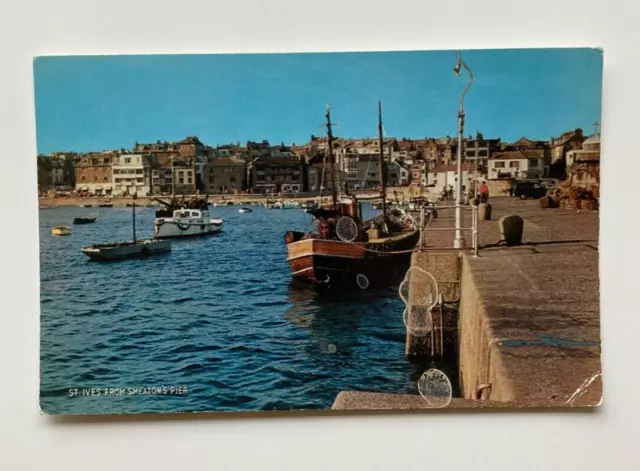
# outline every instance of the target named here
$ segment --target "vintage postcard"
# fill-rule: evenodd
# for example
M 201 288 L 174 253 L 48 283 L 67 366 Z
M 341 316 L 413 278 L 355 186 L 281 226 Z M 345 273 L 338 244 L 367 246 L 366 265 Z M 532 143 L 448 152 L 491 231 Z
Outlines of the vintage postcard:
M 603 53 L 599 49 L 546 49 L 274 54 L 91 56 L 38 57 L 34 60 L 39 210 L 41 302 L 40 407 L 47 414 L 104 414 L 255 411 L 597 406 L 602 396 L 598 261 Z

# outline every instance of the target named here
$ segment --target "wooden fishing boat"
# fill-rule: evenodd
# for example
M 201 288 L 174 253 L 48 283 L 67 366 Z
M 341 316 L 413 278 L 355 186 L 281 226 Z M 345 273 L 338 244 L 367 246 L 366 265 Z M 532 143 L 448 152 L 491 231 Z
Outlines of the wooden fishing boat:
M 350 195 L 338 201 L 334 167 L 333 140 L 329 107 L 326 114 L 328 139 L 327 154 L 331 164 L 332 186 L 332 202 L 315 209 L 307 210 L 316 220 L 316 231 L 306 233 L 291 231 L 285 234 L 287 257 L 293 278 L 319 285 L 337 288 L 384 286 L 405 273 L 409 266 L 412 251 L 418 243 L 420 235 L 414 219 L 400 209 L 387 210 L 384 177 L 381 177 L 381 204 L 382 214 L 367 220 L 362 219 L 362 207 L 355 196 Z M 385 176 L 383 158 L 381 105 L 379 102 L 379 175 Z
M 58 236 L 62 236 L 71 235 L 71 229 L 69 226 L 61 225 L 62 226 L 57 226 L 53 227 L 51 231 L 52 235 Z
M 358 209 L 350 210 L 349 205 L 343 204 L 340 211 L 325 209 L 307 211 L 318 218 L 317 233 L 288 232 L 284 235 L 291 272 L 294 278 L 303 281 L 337 287 L 349 287 L 358 286 L 365 290 L 371 285 L 381 286 L 387 284 L 393 279 L 405 273 L 409 265 L 412 251 L 418 242 L 420 236 L 413 219 L 401 210 L 390 211 L 386 223 L 381 216 L 362 221 L 358 216 L 354 217 L 348 214 L 361 213 L 361 205 L 355 200 L 350 206 Z

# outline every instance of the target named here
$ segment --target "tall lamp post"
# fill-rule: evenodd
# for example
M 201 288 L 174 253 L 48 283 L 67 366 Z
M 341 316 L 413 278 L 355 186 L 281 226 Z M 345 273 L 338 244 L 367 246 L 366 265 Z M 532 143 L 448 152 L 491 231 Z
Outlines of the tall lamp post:
M 457 180 L 455 214 L 455 229 L 454 248 L 460 249 L 465 247 L 465 240 L 462 234 L 461 226 L 462 182 L 462 152 L 463 142 L 464 120 L 465 116 L 464 109 L 464 99 L 472 84 L 473 80 L 473 73 L 462 59 L 459 51 L 457 54 L 457 62 L 453 72 L 459 77 L 463 66 L 468 73 L 469 79 L 466 87 L 461 95 L 458 114 L 458 137 L 457 160 Z

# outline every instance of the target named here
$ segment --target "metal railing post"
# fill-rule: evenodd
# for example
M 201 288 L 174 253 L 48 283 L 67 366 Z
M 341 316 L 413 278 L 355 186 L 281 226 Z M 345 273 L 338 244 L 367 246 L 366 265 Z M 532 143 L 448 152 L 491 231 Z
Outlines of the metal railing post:
M 424 222 L 425 216 L 425 211 L 424 207 L 421 207 L 420 216 L 420 233 L 419 246 L 420 250 L 423 250 L 424 245 L 423 240 L 424 230 L 425 220 Z
M 473 241 L 473 245 L 474 257 L 478 257 L 478 243 L 479 221 L 479 215 L 478 206 L 474 204 L 473 206 L 472 215 L 473 222 L 472 223 L 473 236 L 472 234 Z M 474 203 L 478 201 L 476 200 Z

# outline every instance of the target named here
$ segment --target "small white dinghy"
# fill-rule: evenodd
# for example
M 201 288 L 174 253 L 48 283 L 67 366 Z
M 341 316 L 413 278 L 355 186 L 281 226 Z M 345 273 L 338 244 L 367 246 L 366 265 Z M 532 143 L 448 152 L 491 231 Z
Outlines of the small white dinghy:
M 253 211 L 252 209 L 247 207 L 244 207 L 239 209 L 239 213 L 251 213 Z

